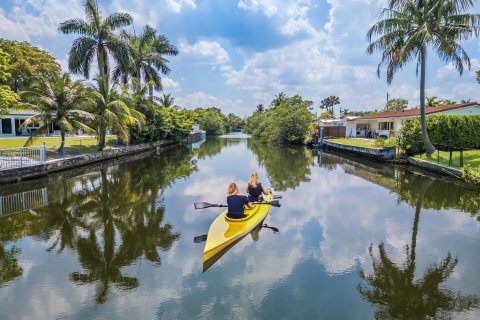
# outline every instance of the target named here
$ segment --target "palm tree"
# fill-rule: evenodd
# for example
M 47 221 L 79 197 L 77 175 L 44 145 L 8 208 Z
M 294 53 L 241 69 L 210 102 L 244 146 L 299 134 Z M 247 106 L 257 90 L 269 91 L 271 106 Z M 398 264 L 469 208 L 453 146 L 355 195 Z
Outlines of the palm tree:
M 395 72 L 405 66 L 409 62 L 415 59 L 420 67 L 420 111 L 423 141 L 427 154 L 431 154 L 436 150 L 428 138 L 425 117 L 425 79 L 427 50 L 430 45 L 444 62 L 452 62 L 461 75 L 465 64 L 470 70 L 470 59 L 458 42 L 478 35 L 480 26 L 480 14 L 463 14 L 474 5 L 474 0 L 443 0 L 439 1 L 423 0 L 390 0 L 388 8 L 384 8 L 380 15 L 381 20 L 374 24 L 367 33 L 367 37 L 370 43 L 366 50 L 369 55 L 378 50 L 382 52 L 382 58 L 377 71 L 379 76 L 381 64 L 387 64 L 387 83 L 391 84 Z
M 280 94 L 275 95 L 275 96 L 271 103 L 271 106 L 275 106 L 273 107 L 279 106 L 282 102 L 283 101 L 287 98 L 286 94 L 283 92 L 278 93 Z
M 334 113 L 333 109 L 335 105 L 340 104 L 339 97 L 332 95 L 322 100 L 320 106 L 321 109 L 326 109 L 327 113 L 328 112 L 330 111 L 333 115 Z
M 65 137 L 65 133 L 73 133 L 77 130 L 81 129 L 85 132 L 96 132 L 84 121 L 94 120 L 94 115 L 84 109 L 93 104 L 93 100 L 89 96 L 86 90 L 80 82 L 73 82 L 67 72 L 60 75 L 53 74 L 48 78 L 42 78 L 33 84 L 31 90 L 22 92 L 21 95 L 23 100 L 27 102 L 24 105 L 39 113 L 30 117 L 22 124 L 23 128 L 36 123 L 44 123 L 41 127 L 32 133 L 25 145 L 29 145 L 38 136 L 48 133 L 49 129 L 52 124 L 60 128 L 61 136 L 61 144 L 58 152 L 62 153 L 64 149 Z
M 379 257 L 374 256 L 372 246 L 369 247 L 369 252 L 373 262 L 373 270 L 372 274 L 367 275 L 364 270 L 360 270 L 360 278 L 370 286 L 357 285 L 357 289 L 363 298 L 379 307 L 375 314 L 375 319 L 434 319 L 441 315 L 445 317 L 451 313 L 464 311 L 475 308 L 479 305 L 480 298 L 474 295 L 466 296 L 444 287 L 442 283 L 446 281 L 453 272 L 458 262 L 458 258 L 452 258 L 450 253 L 440 263 L 429 267 L 420 279 L 415 279 L 416 263 L 416 243 L 420 219 L 420 215 L 425 194 L 432 184 L 434 179 L 422 179 L 415 208 L 415 214 L 410 247 L 407 246 L 407 254 L 406 263 L 396 264 L 388 257 L 383 244 L 379 245 Z
M 108 58 L 110 54 L 119 65 L 129 65 L 129 52 L 128 47 L 124 42 L 120 41 L 114 33 L 115 30 L 132 24 L 132 17 L 126 13 L 115 13 L 110 15 L 104 19 L 95 0 L 86 0 L 84 3 L 84 11 L 87 19 L 70 19 L 60 24 L 59 31 L 65 34 L 78 34 L 81 36 L 75 40 L 69 53 L 68 65 L 71 72 L 77 74 L 83 74 L 85 78 L 89 78 L 89 72 L 92 61 L 96 55 L 99 70 L 99 74 L 101 78 L 108 73 Z
M 167 65 L 169 61 L 164 57 L 165 55 L 174 56 L 178 54 L 178 50 L 172 45 L 164 35 L 157 36 L 155 29 L 147 25 L 139 36 L 133 35 L 123 31 L 121 37 L 128 43 L 131 60 L 129 65 L 124 68 L 121 64 L 115 71 L 115 76 L 122 76 L 125 80 L 130 76 L 137 78 L 140 86 L 143 78 L 145 82 L 153 82 L 149 87 L 149 96 L 153 99 L 153 88 L 158 90 L 162 89 L 160 73 L 165 75 L 169 73 L 170 69 Z
M 163 95 L 159 100 L 161 106 L 164 107 L 170 107 L 174 106 L 174 98 L 170 95 L 172 94 L 163 94 Z
M 138 126 L 143 123 L 144 123 L 145 117 L 142 113 L 128 106 L 122 99 L 117 89 L 118 84 L 115 82 L 110 86 L 110 80 L 108 75 L 95 79 L 97 85 L 92 94 L 95 96 L 96 106 L 95 114 L 97 127 L 97 132 L 99 139 L 99 150 L 101 151 L 105 146 L 106 129 L 110 128 L 117 134 L 121 140 L 127 143 L 130 141 L 129 126 L 134 125 Z
M 431 96 L 433 97 L 426 97 L 425 104 L 426 107 L 433 107 L 438 105 L 439 104 L 438 101 L 439 101 L 436 96 Z

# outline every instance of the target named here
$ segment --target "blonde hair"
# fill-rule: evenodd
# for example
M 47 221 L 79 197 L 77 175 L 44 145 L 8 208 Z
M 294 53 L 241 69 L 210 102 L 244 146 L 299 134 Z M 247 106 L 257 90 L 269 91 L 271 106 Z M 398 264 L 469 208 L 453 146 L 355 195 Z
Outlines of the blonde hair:
M 257 172 L 253 172 L 250 177 L 249 182 L 248 180 L 248 184 L 254 186 L 252 187 L 256 187 L 259 182 L 259 177 Z
M 230 183 L 229 187 L 228 188 L 228 193 L 229 195 L 233 195 L 239 193 L 239 190 L 236 184 L 234 183 Z

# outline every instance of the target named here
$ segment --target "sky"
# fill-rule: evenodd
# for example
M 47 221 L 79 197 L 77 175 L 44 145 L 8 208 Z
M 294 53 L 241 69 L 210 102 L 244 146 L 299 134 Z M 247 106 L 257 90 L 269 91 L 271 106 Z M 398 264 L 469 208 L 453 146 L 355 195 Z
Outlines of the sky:
M 333 94 L 340 97 L 340 107 L 358 111 L 381 109 L 385 104 L 388 92 L 390 98 L 408 98 L 410 107 L 419 106 L 419 83 L 413 63 L 397 73 L 392 84 L 387 86 L 385 72 L 377 76 L 377 66 L 380 61 L 380 54 L 366 55 L 366 33 L 376 20 L 386 1 L 382 0 L 160 0 L 156 1 L 138 0 L 97 0 L 104 16 L 116 12 L 128 12 L 134 17 L 134 25 L 126 28 L 130 32 L 140 32 L 146 24 L 155 27 L 159 34 L 164 34 L 179 50 L 179 56 L 169 57 L 171 71 L 162 81 L 165 93 L 173 96 L 177 105 L 187 108 L 219 106 L 226 114 L 232 112 L 245 117 L 253 112 L 258 104 L 268 106 L 276 94 L 283 92 L 288 96 L 299 95 L 314 102 L 314 110 L 320 113 L 319 104 L 322 99 Z M 62 68 L 66 70 L 69 51 L 75 36 L 60 34 L 57 30 L 59 23 L 72 18 L 84 18 L 81 0 L 1 0 L 0 5 L 0 37 L 20 41 L 26 41 L 49 52 L 57 58 Z M 480 69 L 480 48 L 478 38 L 461 43 L 470 56 L 472 68 L 460 76 L 453 66 L 442 61 L 430 50 L 427 65 L 426 95 L 459 101 L 463 99 L 477 100 L 480 87 L 475 78 L 475 70 Z M 480 6 L 477 2 L 472 11 L 480 12 Z

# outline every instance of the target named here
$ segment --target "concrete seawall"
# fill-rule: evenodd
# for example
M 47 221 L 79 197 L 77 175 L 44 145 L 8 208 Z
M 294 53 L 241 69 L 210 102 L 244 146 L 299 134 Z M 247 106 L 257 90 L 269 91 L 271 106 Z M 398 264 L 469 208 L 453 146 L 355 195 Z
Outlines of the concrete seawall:
M 4 184 L 42 177 L 52 173 L 71 169 L 90 164 L 140 153 L 155 149 L 161 149 L 176 145 L 183 143 L 190 143 L 201 140 L 203 137 L 202 132 L 192 133 L 185 141 L 172 141 L 166 140 L 127 146 L 116 149 L 70 157 L 64 159 L 48 161 L 43 164 L 18 168 L 9 169 L 0 171 L 0 184 Z
M 395 147 L 372 148 L 368 148 L 348 145 L 332 142 L 328 140 L 324 140 L 323 143 L 325 147 L 351 154 L 371 159 L 379 161 L 384 161 L 394 159 L 396 154 L 395 151 Z

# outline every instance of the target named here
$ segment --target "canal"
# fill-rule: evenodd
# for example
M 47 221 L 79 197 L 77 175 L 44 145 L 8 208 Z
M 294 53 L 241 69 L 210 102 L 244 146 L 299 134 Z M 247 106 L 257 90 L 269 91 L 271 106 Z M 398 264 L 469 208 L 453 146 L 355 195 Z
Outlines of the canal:
M 0 319 L 357 319 L 422 319 L 431 318 L 480 319 L 480 193 L 449 179 L 404 167 L 394 167 L 335 153 L 322 152 L 300 147 L 264 146 L 239 134 L 209 139 L 201 143 L 99 164 L 51 176 L 47 178 L 0 187 Z M 203 273 L 203 243 L 193 243 L 194 237 L 207 233 L 211 222 L 222 210 L 218 208 L 194 210 L 193 201 L 224 203 L 228 184 L 236 181 L 244 191 L 249 174 L 257 170 L 263 183 L 283 196 L 280 208 L 272 208 L 264 222 L 279 229 L 278 234 L 265 227 L 240 241 Z

